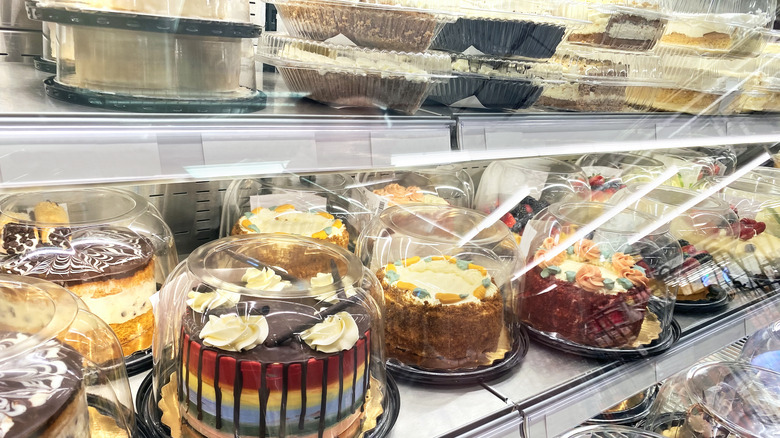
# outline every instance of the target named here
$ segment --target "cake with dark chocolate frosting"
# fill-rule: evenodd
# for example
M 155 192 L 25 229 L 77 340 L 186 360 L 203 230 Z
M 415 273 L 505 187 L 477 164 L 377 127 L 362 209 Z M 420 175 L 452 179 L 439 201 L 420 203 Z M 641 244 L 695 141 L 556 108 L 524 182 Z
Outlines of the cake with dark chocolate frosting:
M 38 437 L 45 438 L 78 437 L 89 436 L 89 421 L 85 390 L 83 386 L 81 366 L 82 357 L 78 352 L 56 340 L 49 340 L 34 349 L 0 363 L 0 436 L 7 438 Z M 0 332 L 0 352 L 28 339 L 28 335 L 20 333 Z
M 0 272 L 11 274 L 30 276 L 54 282 L 66 288 L 81 298 L 91 311 L 108 323 L 117 335 L 125 355 L 150 347 L 153 327 L 153 314 L 149 297 L 156 292 L 154 248 L 150 240 L 127 228 L 103 226 L 87 228 L 70 228 L 66 226 L 52 226 L 52 222 L 40 219 L 40 214 L 31 219 L 5 223 L 2 229 L 2 246 L 7 256 L 0 261 Z M 57 223 L 66 224 L 66 218 Z
M 559 337 L 580 344 L 604 348 L 628 347 L 637 339 L 647 312 L 647 307 L 651 294 L 646 270 L 637 259 L 630 255 L 618 252 L 611 255 L 602 254 L 595 242 L 584 239 L 551 258 L 549 252 L 555 245 L 555 239 L 549 236 L 535 254 L 534 260 L 540 262 L 525 275 L 525 285 L 521 292 L 521 319 L 536 330 L 555 334 Z
M 336 298 L 334 294 L 291 300 L 244 295 L 217 289 L 210 291 L 190 291 L 182 324 L 181 343 L 182 347 L 178 386 L 183 422 L 200 434 L 211 437 L 353 436 L 360 425 L 370 381 L 371 319 L 364 308 L 348 299 L 338 302 L 339 310 L 331 312 L 325 317 L 317 311 Z M 242 279 L 247 288 L 265 291 L 280 291 L 291 285 L 272 270 L 249 268 Z M 321 288 L 333 283 L 333 275 L 319 273 L 311 278 L 311 286 Z M 347 287 L 346 296 L 353 296 Z

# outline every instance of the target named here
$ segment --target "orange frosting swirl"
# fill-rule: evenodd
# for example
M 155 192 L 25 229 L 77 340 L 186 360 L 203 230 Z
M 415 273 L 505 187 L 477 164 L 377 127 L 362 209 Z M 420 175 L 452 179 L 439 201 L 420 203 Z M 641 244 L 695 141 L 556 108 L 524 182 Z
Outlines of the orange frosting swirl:
M 599 260 L 600 256 L 600 251 L 596 243 L 591 240 L 583 239 L 574 244 L 574 248 L 575 254 L 581 259 L 587 261 L 595 261 Z
M 543 242 L 542 247 L 546 249 L 552 249 L 557 243 L 554 237 L 547 237 Z
M 600 290 L 604 287 L 603 278 L 600 270 L 598 267 L 591 265 L 583 265 L 576 274 L 575 279 L 578 285 L 583 289 L 589 292 L 596 292 Z
M 566 258 L 564 250 L 558 253 L 550 260 L 543 260 L 547 256 L 550 251 L 542 248 L 538 250 L 535 254 L 534 259 L 542 261 L 538 264 L 542 269 L 546 268 L 550 266 L 560 266 L 565 260 Z
M 632 256 L 622 253 L 615 253 L 612 257 L 612 267 L 618 274 L 622 276 L 636 264 L 636 262 Z
M 638 286 L 641 285 L 647 287 L 649 283 L 649 280 L 640 270 L 630 269 L 622 275 L 634 284 Z

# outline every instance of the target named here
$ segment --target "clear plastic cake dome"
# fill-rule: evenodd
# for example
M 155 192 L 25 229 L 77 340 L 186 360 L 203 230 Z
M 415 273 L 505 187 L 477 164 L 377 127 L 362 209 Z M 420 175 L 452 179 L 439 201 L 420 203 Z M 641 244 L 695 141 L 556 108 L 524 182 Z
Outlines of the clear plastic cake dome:
M 73 9 L 105 11 L 128 13 L 148 14 L 162 16 L 200 19 L 207 20 L 220 20 L 238 22 L 250 22 L 250 14 L 248 2 L 240 0 L 39 0 L 40 5 L 51 6 L 63 6 Z
M 346 248 L 352 249 L 359 233 L 375 212 L 366 206 L 365 193 L 359 189 L 353 178 L 344 174 L 323 174 L 319 175 L 293 175 L 233 180 L 224 195 L 220 236 L 260 233 L 284 233 L 319 239 Z
M 104 320 L 115 331 L 126 357 L 138 352 L 148 352 L 152 342 L 153 315 L 150 297 L 157 292 L 167 275 L 178 261 L 172 234 L 155 207 L 144 198 L 128 191 L 110 188 L 89 188 L 76 190 L 36 192 L 11 194 L 0 197 L 0 272 L 39 278 L 59 284 L 81 298 L 91 312 Z
M 729 303 L 729 297 L 735 293 L 736 287 L 746 281 L 739 265 L 733 262 L 728 250 L 738 242 L 740 230 L 738 218 L 726 202 L 716 197 L 706 197 L 692 190 L 663 186 L 651 189 L 642 183 L 630 186 L 610 200 L 614 204 L 630 201 L 629 207 L 668 223 L 670 232 L 677 240 L 682 250 L 683 257 L 682 264 L 674 269 L 672 280 L 677 289 L 677 311 L 715 311 L 723 308 Z
M 420 203 L 438 205 L 447 205 L 470 208 L 472 203 L 474 194 L 474 184 L 470 176 L 463 168 L 452 165 L 447 165 L 431 169 L 379 171 L 360 173 L 356 175 L 355 182 L 364 192 L 367 207 L 373 211 L 380 211 L 389 206 Z
M 780 321 L 777 321 L 751 335 L 745 344 L 740 355 L 740 359 L 749 363 L 755 366 L 766 368 L 780 373 Z
M 581 156 L 576 164 L 580 166 L 587 176 L 591 191 L 591 201 L 604 202 L 608 201 L 619 191 L 632 184 L 647 183 L 653 182 L 663 173 L 665 165 L 661 162 L 652 158 L 625 153 L 595 153 Z
M 775 184 L 744 177 L 731 183 L 720 192 L 718 196 L 728 203 L 739 219 L 739 239 L 736 244 L 728 248 L 729 255 L 745 271 L 752 282 L 751 287 L 760 288 L 770 287 L 772 282 L 780 279 L 780 188 Z M 701 182 L 702 188 L 721 181 L 718 177 Z
M 665 225 L 656 222 L 656 218 L 627 208 L 592 202 L 563 202 L 552 205 L 529 222 L 520 245 L 520 253 L 526 257 L 526 267 L 521 271 L 523 283 L 519 296 L 520 318 L 528 327 L 533 337 L 553 347 L 588 357 L 608 358 L 624 356 L 633 357 L 660 353 L 670 347 L 680 333 L 672 318 L 676 292 L 675 271 L 682 263 L 681 247 Z
M 392 414 L 388 402 L 392 393 L 385 378 L 381 313 L 381 289 L 374 275 L 361 265 L 359 260 L 344 249 L 317 239 L 278 234 L 254 234 L 222 238 L 198 248 L 168 277 L 156 309 L 154 395 L 162 425 L 184 436 L 358 436 L 383 425 Z
M 721 166 L 716 158 L 710 154 L 688 148 L 673 148 L 669 149 L 647 151 L 645 154 L 663 163 L 667 168 L 673 166 L 677 168 L 677 173 L 664 184 L 682 188 L 692 188 L 704 179 L 715 176 L 722 176 L 725 172 L 725 168 Z
M 561 435 L 557 438 L 663 438 L 663 436 L 649 431 L 625 426 L 603 425 L 592 425 L 590 426 L 582 426 Z
M 754 438 L 776 437 L 780 432 L 780 373 L 741 362 L 711 362 L 695 366 L 686 373 L 681 373 L 665 382 L 653 407 L 642 427 L 671 438 L 727 437 Z
M 482 176 L 475 198 L 474 206 L 476 210 L 486 214 L 501 213 L 498 219 L 505 223 L 516 236 L 522 236 L 526 223 L 536 214 L 553 203 L 565 200 L 589 200 L 591 193 L 587 176 L 579 166 L 551 158 L 539 157 L 493 162 L 487 167 Z
M 461 384 L 475 378 L 493 378 L 518 362 L 527 347 L 516 319 L 516 283 L 512 278 L 518 266 L 517 246 L 507 227 L 473 210 L 448 206 L 414 204 L 387 208 L 372 221 L 360 236 L 356 252 L 364 264 L 379 278 L 384 295 L 385 307 L 384 320 L 389 369 L 409 379 L 432 383 Z
M 4 401 L 0 414 L 0 433 L 7 438 L 40 436 L 45 438 L 105 436 L 130 438 L 136 434 L 136 421 L 133 410 L 132 397 L 124 364 L 122 349 L 108 325 L 86 310 L 83 303 L 62 287 L 40 279 L 12 275 L 0 274 L 0 363 L 0 400 Z

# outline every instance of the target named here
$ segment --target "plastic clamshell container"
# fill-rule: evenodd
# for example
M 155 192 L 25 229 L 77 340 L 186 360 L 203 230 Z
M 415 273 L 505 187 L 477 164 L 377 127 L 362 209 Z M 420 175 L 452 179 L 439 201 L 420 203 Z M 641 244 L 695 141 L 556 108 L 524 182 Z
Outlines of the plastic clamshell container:
M 780 373 L 780 321 L 777 321 L 751 335 L 745 344 L 740 355 L 740 359 L 756 366 L 769 369 Z
M 725 201 L 714 196 L 704 198 L 696 191 L 666 186 L 659 186 L 627 206 L 658 219 L 664 218 L 669 225 L 670 232 L 677 240 L 682 249 L 683 258 L 681 266 L 673 267 L 674 274 L 671 278 L 671 283 L 677 287 L 677 302 L 693 303 L 720 302 L 736 292 L 731 277 L 739 272 L 739 265 L 733 262 L 727 250 L 731 245 L 737 245 L 740 231 L 740 226 L 737 216 Z M 633 184 L 614 196 L 609 203 L 620 204 L 646 188 L 644 184 Z M 677 209 L 697 200 L 699 198 L 699 202 L 673 216 Z
M 496 1 L 466 0 L 461 3 L 460 14 L 456 22 L 446 24 L 433 42 L 432 48 L 451 52 L 502 58 L 547 59 L 551 57 L 560 43 L 564 41 L 571 29 L 585 25 L 586 21 L 572 17 L 564 17 L 556 15 L 557 6 L 561 1 L 523 0 L 502 0 Z
M 564 70 L 564 81 L 559 84 L 548 84 L 537 102 L 537 106 L 566 110 L 604 112 L 627 112 L 646 108 L 653 99 L 659 86 L 665 84 L 662 71 L 659 67 L 660 60 L 658 56 L 651 53 L 622 51 L 589 47 L 585 48 L 567 45 L 559 49 L 552 61 L 561 64 Z M 631 92 L 641 90 L 641 95 Z
M 415 0 L 370 0 L 357 2 L 348 0 L 263 0 L 276 6 L 279 14 L 289 32 L 294 36 L 315 41 L 325 41 L 341 34 L 358 46 L 393 51 L 420 52 L 427 50 L 445 23 L 456 21 L 457 13 L 457 0 L 439 0 L 435 2 Z
M 273 33 L 264 33 L 258 48 L 258 60 L 276 66 L 288 87 L 291 91 L 303 93 L 310 99 L 338 107 L 348 106 L 383 107 L 410 114 L 417 111 L 429 93 L 434 83 L 440 81 L 450 73 L 450 58 L 448 54 L 435 52 L 421 53 L 392 52 L 304 40 Z
M 57 24 L 58 57 L 56 81 L 64 85 L 81 89 L 151 97 L 178 98 L 229 99 L 244 96 L 248 90 L 241 87 L 242 57 L 246 56 L 244 40 L 236 38 L 223 38 L 81 26 L 69 26 Z M 65 55 L 72 48 L 72 57 Z
M 560 83 L 562 76 L 562 66 L 553 63 L 500 59 L 492 59 L 479 56 L 452 55 L 452 77 L 441 83 L 435 85 L 429 96 L 429 100 L 455 107 L 465 107 L 514 110 L 527 108 L 533 105 L 539 97 L 545 85 L 549 83 L 556 84 Z
M 536 336 L 552 347 L 590 356 L 596 356 L 634 352 L 644 354 L 656 345 L 672 345 L 667 342 L 673 331 L 673 311 L 677 288 L 673 281 L 674 269 L 683 263 L 680 247 L 665 225 L 656 228 L 654 217 L 627 208 L 601 223 L 601 218 L 612 206 L 591 202 L 560 202 L 552 205 L 528 222 L 521 243 L 521 253 L 526 260 L 520 295 L 520 318 Z
M 377 213 L 388 207 L 396 205 L 420 204 L 446 205 L 469 208 L 472 204 L 474 195 L 474 184 L 469 174 L 463 169 L 454 165 L 444 165 L 435 168 L 423 169 L 388 171 L 379 171 L 359 173 L 355 176 L 355 185 L 365 192 L 366 208 Z
M 625 426 L 609 425 L 592 425 L 590 426 L 582 426 L 559 436 L 558 438 L 663 438 L 663 436 L 649 431 Z
M 561 11 L 563 15 L 580 17 L 584 15 L 590 24 L 576 29 L 571 33 L 566 41 L 573 44 L 640 52 L 652 50 L 662 37 L 669 17 L 661 11 L 661 6 L 658 0 L 637 1 L 633 0 L 575 0 L 561 5 Z
M 363 192 L 357 188 L 353 178 L 344 174 L 324 174 L 320 175 L 295 175 L 233 180 L 225 193 L 222 212 L 221 236 L 274 232 L 285 233 L 318 239 L 346 248 L 353 247 L 358 235 L 374 213 L 365 208 L 366 200 Z
M 0 300 L 3 304 L 0 314 L 0 398 L 7 403 L 3 416 L 3 433 L 7 436 L 24 436 L 58 437 L 107 436 L 129 438 L 135 435 L 136 425 L 132 402 L 132 395 L 123 361 L 122 349 L 108 325 L 87 310 L 80 300 L 60 286 L 38 279 L 13 275 L 0 274 Z
M 475 195 L 474 208 L 485 214 L 490 214 L 499 209 L 506 212 L 500 216 L 515 235 L 521 236 L 528 221 L 536 214 L 553 203 L 569 199 L 588 200 L 591 194 L 587 176 L 579 166 L 549 157 L 537 157 L 493 162 L 485 169 Z
M 740 112 L 780 112 L 780 31 L 767 32 L 769 41 L 761 52 L 758 69 L 750 80 L 745 84 L 745 92 L 740 96 L 738 104 Z
M 388 395 L 381 316 L 381 289 L 375 276 L 364 267 L 356 257 L 343 249 L 319 240 L 284 234 L 254 234 L 228 237 L 211 242 L 197 249 L 173 271 L 160 293 L 155 330 L 154 359 L 154 396 L 162 410 L 163 425 L 181 427 L 183 432 L 194 435 L 281 436 L 301 430 L 310 435 L 361 437 L 382 416 Z
M 472 210 L 447 206 L 414 204 L 387 208 L 374 218 L 360 237 L 356 252 L 364 264 L 380 279 L 385 299 L 384 320 L 388 359 L 407 366 L 446 373 L 495 365 L 520 346 L 512 340 L 517 336 L 515 288 L 511 279 L 518 266 L 517 246 L 506 226 L 500 223 L 485 224 L 486 216 Z
M 172 233 L 156 209 L 145 198 L 123 190 L 107 188 L 91 188 L 78 190 L 35 192 L 4 195 L 0 200 L 0 223 L 3 237 L 0 252 L 0 268 L 2 272 L 33 277 L 51 281 L 67 288 L 82 299 L 92 313 L 103 319 L 115 332 L 126 356 L 150 348 L 152 340 L 153 314 L 150 299 L 178 260 Z
M 44 0 L 39 3 L 43 6 L 65 6 L 71 8 L 133 13 L 211 20 L 218 20 L 236 22 L 250 22 L 249 4 L 245 1 L 235 0 Z
M 780 410 L 780 374 L 764 368 L 759 368 L 743 362 L 713 362 L 696 365 L 688 371 L 669 379 L 664 384 L 649 415 L 643 424 L 644 428 L 671 438 L 691 438 L 707 436 L 758 438 L 776 436 L 780 431 L 780 421 L 778 417 Z
M 678 170 L 674 176 L 665 182 L 666 185 L 683 188 L 694 188 L 698 183 L 707 178 L 722 176 L 725 174 L 726 168 L 722 166 L 715 156 L 707 153 L 688 148 L 670 148 L 666 149 L 654 150 L 646 152 L 647 155 L 655 159 L 664 163 L 666 167 L 676 166 Z
M 652 182 L 663 173 L 665 165 L 661 162 L 650 157 L 645 157 L 637 155 L 624 153 L 595 153 L 581 156 L 576 163 L 587 175 L 591 191 L 591 201 L 606 202 L 619 191 L 632 184 L 647 183 Z
M 753 0 L 749 1 L 731 0 L 663 0 L 663 8 L 672 16 L 660 43 L 666 46 L 672 46 L 683 49 L 700 56 L 724 56 L 755 57 L 760 52 L 763 45 L 762 30 L 770 27 L 775 15 L 776 0 Z

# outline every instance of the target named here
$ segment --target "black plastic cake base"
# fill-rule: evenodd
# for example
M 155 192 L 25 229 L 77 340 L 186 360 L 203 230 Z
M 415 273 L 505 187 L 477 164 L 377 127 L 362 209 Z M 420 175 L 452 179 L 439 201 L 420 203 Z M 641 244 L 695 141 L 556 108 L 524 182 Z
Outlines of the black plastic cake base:
M 34 61 L 34 66 L 36 70 L 47 73 L 55 74 L 57 68 L 55 62 L 44 59 L 40 56 L 36 56 L 33 61 Z
M 434 86 L 428 100 L 450 106 L 468 97 L 475 96 L 481 105 L 488 109 L 501 110 L 515 110 L 528 108 L 534 104 L 541 95 L 543 88 L 528 81 L 522 80 L 504 80 L 479 78 L 464 76 L 456 76 L 448 81 Z
M 245 89 L 246 97 L 231 99 L 206 99 L 200 98 L 180 99 L 132 96 L 123 94 L 94 91 L 67 86 L 56 82 L 52 77 L 45 80 L 44 83 L 47 95 L 53 98 L 75 104 L 110 110 L 144 113 L 231 113 L 235 114 L 255 112 L 263 109 L 266 105 L 266 95 L 260 91 Z
M 87 403 L 89 407 L 93 407 L 100 414 L 114 419 L 127 418 L 132 414 L 123 406 L 119 406 L 114 403 L 93 394 L 87 394 Z M 134 428 L 130 431 L 133 438 L 152 438 L 143 420 L 140 415 L 135 415 L 135 421 Z M 119 427 L 123 427 L 123 425 L 116 424 Z
M 151 372 L 142 382 L 136 395 L 136 408 L 138 423 L 143 425 L 145 434 L 144 438 L 171 438 L 171 432 L 169 428 L 162 423 L 162 413 L 158 406 L 159 399 L 153 393 L 153 378 Z M 386 380 L 386 385 L 382 402 L 384 411 L 378 418 L 375 428 L 368 431 L 362 436 L 369 438 L 382 438 L 387 436 L 397 421 L 400 410 L 400 392 L 392 376 L 388 374 Z
M 548 23 L 538 23 L 531 21 L 524 21 L 498 20 L 471 18 L 460 18 L 454 23 L 446 24 L 434 40 L 431 49 L 460 53 L 472 47 L 487 55 L 499 57 L 516 57 L 546 59 L 552 56 L 563 39 L 566 30 L 564 26 Z
M 124 358 L 128 376 L 131 377 L 152 369 L 153 363 L 153 357 L 151 348 L 136 352 Z
M 477 384 L 498 378 L 510 371 L 524 358 L 528 351 L 530 344 L 528 333 L 522 325 L 517 325 L 513 330 L 513 341 L 512 350 L 502 359 L 488 366 L 484 366 L 471 369 L 459 370 L 434 370 L 420 368 L 405 364 L 393 359 L 387 361 L 387 370 L 400 380 L 415 383 L 442 386 L 461 386 Z
M 718 312 L 726 309 L 731 301 L 733 296 L 725 289 L 717 286 L 712 285 L 708 287 L 709 292 L 705 299 L 693 301 L 678 300 L 675 304 L 675 313 L 700 314 Z

